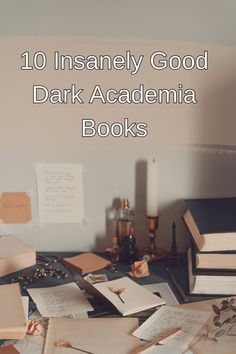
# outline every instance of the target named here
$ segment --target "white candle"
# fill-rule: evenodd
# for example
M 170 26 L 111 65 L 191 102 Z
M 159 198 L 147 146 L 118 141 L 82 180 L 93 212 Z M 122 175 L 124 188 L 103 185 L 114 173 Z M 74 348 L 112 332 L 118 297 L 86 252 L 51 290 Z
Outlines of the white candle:
M 158 178 L 157 170 L 157 162 L 153 159 L 148 161 L 147 166 L 147 216 L 157 216 L 158 214 L 158 197 L 157 190 L 158 192 L 157 183 L 157 176 Z

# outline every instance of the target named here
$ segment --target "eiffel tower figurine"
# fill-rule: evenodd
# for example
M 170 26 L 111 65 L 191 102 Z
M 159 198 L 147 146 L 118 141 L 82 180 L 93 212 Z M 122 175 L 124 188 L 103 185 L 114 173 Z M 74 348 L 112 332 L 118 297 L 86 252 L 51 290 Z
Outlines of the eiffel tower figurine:
M 180 262 L 181 261 L 180 257 L 178 253 L 176 239 L 176 225 L 174 221 L 172 224 L 172 240 L 171 249 L 170 253 L 168 257 L 168 263 L 171 264 L 175 264 Z

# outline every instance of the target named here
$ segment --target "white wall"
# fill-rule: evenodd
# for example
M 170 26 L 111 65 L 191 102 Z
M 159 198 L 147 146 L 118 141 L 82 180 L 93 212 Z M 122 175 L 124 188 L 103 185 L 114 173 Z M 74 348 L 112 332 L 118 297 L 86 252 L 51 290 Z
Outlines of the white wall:
M 188 147 L 163 148 L 150 146 L 136 147 L 115 147 L 111 145 L 106 147 L 100 147 L 56 146 L 48 148 L 47 146 L 33 146 L 26 148 L 16 146 L 2 147 L 0 153 L 2 191 L 28 191 L 32 197 L 33 219 L 31 223 L 23 225 L 1 225 L 1 233 L 12 233 L 33 244 L 40 250 L 102 250 L 109 245 L 113 233 L 112 222 L 107 218 L 114 199 L 128 197 L 131 204 L 136 207 L 136 226 L 138 245 L 143 246 L 147 240 L 144 215 L 146 208 L 146 159 L 157 155 L 159 166 L 159 195 L 161 216 L 158 243 L 168 249 L 171 241 L 171 225 L 174 220 L 177 225 L 177 237 L 179 248 L 184 249 L 187 244 L 187 233 L 181 219 L 184 209 L 183 198 L 227 196 L 236 195 L 236 151 L 225 148 L 224 151 L 204 148 Z M 81 163 L 84 169 L 85 215 L 87 220 L 86 224 L 65 225 L 61 224 L 40 225 L 38 218 L 35 167 L 35 161 Z
M 236 196 L 235 103 L 235 74 L 233 70 L 235 61 L 235 1 L 212 1 L 206 2 L 144 1 L 66 1 L 16 1 L 0 2 L 1 68 L 1 117 L 1 139 L 0 150 L 1 184 L 0 192 L 9 191 L 28 191 L 32 199 L 33 219 L 31 223 L 23 225 L 0 225 L 0 233 L 12 233 L 35 245 L 38 250 L 102 250 L 109 245 L 112 235 L 112 229 L 107 214 L 115 198 L 127 197 L 136 208 L 137 220 L 137 238 L 140 248 L 147 241 L 144 213 L 146 208 L 145 191 L 145 160 L 154 156 L 158 158 L 160 179 L 159 183 L 161 216 L 158 243 L 168 250 L 171 240 L 171 225 L 174 220 L 177 224 L 177 238 L 180 249 L 185 249 L 188 242 L 187 233 L 180 218 L 184 210 L 183 199 L 197 197 Z M 188 112 L 179 107 L 170 107 L 168 115 L 164 114 L 166 108 L 161 107 L 162 113 L 154 123 L 152 111 L 146 116 L 146 109 L 129 108 L 129 114 L 137 114 L 150 120 L 151 134 L 148 140 L 132 143 L 82 141 L 78 133 L 81 114 L 78 108 L 52 107 L 37 108 L 28 103 L 32 78 L 27 79 L 19 70 L 19 56 L 25 43 L 33 42 L 35 47 L 42 43 L 53 51 L 56 42 L 63 47 L 67 42 L 76 43 L 81 36 L 92 36 L 97 45 L 102 38 L 109 37 L 108 43 L 131 40 L 128 45 L 139 48 L 145 48 L 145 41 L 165 45 L 174 43 L 182 50 L 195 50 L 206 47 L 211 48 L 213 69 L 204 80 L 198 81 L 201 103 L 197 108 Z M 84 170 L 85 211 L 87 224 L 69 225 L 40 225 L 38 218 L 35 166 L 37 162 L 82 163 Z M 116 108 L 115 114 L 110 107 L 105 117 L 112 120 L 115 115 L 124 115 L 123 108 Z M 74 79 L 74 73 L 57 80 L 61 84 Z M 49 83 L 58 78 L 54 75 L 49 79 L 45 73 L 38 78 Z M 191 82 L 197 78 L 193 75 L 185 78 Z M 124 77 L 126 85 L 130 84 L 128 79 Z M 90 108 L 84 107 L 84 114 Z M 72 47 L 75 52 L 79 49 Z

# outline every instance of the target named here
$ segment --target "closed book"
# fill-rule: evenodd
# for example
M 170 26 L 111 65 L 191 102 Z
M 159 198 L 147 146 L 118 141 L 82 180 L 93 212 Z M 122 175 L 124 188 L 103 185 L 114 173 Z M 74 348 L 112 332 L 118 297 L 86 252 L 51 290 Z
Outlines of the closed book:
M 18 282 L 14 284 L 0 285 L 0 339 L 19 339 L 23 338 L 26 332 L 27 326 L 27 321 L 23 303 L 21 296 L 19 285 Z
M 236 251 L 229 251 L 207 252 L 200 252 L 196 247 L 192 241 L 191 240 L 191 245 L 193 257 L 194 257 L 195 267 L 198 269 L 204 269 L 223 270 L 236 271 Z
M 8 236 L 0 236 L 0 276 L 4 276 L 14 272 L 20 271 L 21 270 L 32 266 L 36 264 L 36 253 L 34 248 L 21 240 L 16 238 L 15 236 L 10 235 Z
M 188 267 L 189 289 L 190 294 L 197 294 L 220 295 L 236 295 L 236 271 L 231 271 L 200 269 L 195 268 L 194 259 L 191 248 L 187 251 Z
M 84 274 L 93 272 L 107 267 L 111 265 L 111 262 L 106 259 L 95 254 L 90 252 L 86 252 L 88 253 L 85 253 L 63 259 L 63 263 L 67 266 L 72 268 L 74 271 L 78 271 L 80 274 Z
M 187 208 L 183 218 L 199 250 L 203 252 L 214 251 L 236 251 L 236 198 L 211 198 L 209 199 L 197 199 L 185 200 Z

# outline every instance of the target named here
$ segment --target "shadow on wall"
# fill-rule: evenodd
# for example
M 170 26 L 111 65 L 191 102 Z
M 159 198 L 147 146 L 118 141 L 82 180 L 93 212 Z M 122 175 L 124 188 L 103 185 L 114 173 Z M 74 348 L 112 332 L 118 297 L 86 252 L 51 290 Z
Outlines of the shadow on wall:
M 202 110 L 199 117 L 201 124 L 197 127 L 197 133 L 201 141 L 207 142 L 207 144 L 215 144 L 232 145 L 236 146 L 236 118 L 236 77 L 230 79 L 230 81 L 226 82 L 216 83 L 215 89 L 211 89 L 206 97 L 202 98 L 201 106 Z
M 236 196 L 236 108 L 236 77 L 232 77 L 230 81 L 218 84 L 215 90 L 211 90 L 202 105 L 203 109 L 201 113 L 202 123 L 199 127 L 198 134 L 203 137 L 202 141 L 209 141 L 209 145 L 202 147 L 202 152 L 196 160 L 195 167 L 195 173 L 196 177 L 194 185 L 194 196 L 203 198 L 212 197 L 227 197 Z M 221 145 L 223 140 L 224 145 Z

